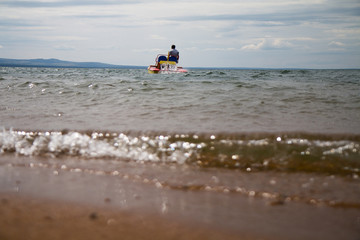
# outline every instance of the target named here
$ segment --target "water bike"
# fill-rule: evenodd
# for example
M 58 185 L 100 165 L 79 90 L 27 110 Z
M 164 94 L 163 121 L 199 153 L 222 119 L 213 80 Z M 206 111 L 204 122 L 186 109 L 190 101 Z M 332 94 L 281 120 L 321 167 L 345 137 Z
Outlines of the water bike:
M 148 68 L 148 72 L 153 74 L 156 73 L 185 73 L 188 71 L 179 66 L 177 66 L 178 61 L 177 58 L 172 56 L 168 57 L 169 56 L 162 54 L 158 54 L 155 60 L 155 65 L 150 65 Z

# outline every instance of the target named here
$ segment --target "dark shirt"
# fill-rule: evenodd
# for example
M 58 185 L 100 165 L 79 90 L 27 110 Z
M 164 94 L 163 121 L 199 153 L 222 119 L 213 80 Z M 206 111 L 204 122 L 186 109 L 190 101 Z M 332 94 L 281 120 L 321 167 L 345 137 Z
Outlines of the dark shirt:
M 177 58 L 178 60 L 179 56 L 179 52 L 175 49 L 173 49 L 169 52 L 169 56 L 173 56 Z

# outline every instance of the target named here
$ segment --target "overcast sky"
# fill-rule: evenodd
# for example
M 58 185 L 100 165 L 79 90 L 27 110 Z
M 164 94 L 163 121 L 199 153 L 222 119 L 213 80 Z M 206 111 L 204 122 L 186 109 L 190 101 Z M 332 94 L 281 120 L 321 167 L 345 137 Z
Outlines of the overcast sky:
M 29 0 L 0 0 L 0 58 L 30 59 L 35 58 L 54 58 L 73 61 L 92 61 L 124 65 L 140 65 L 145 66 L 153 63 L 157 53 L 166 53 L 174 43 L 180 52 L 180 65 L 187 67 L 272 67 L 281 68 L 285 67 L 312 68 L 360 68 L 360 0 L 354 0 L 208 0 L 195 1 L 191 0 L 153 0 L 149 1 L 141 0 Z

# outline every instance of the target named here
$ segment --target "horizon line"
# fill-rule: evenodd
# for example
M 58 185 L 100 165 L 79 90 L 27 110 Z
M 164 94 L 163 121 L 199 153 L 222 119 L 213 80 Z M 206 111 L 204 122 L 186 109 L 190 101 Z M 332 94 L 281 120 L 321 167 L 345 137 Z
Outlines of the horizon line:
M 58 59 L 54 58 L 44 58 L 22 59 L 4 58 L 0 58 L 0 67 L 31 67 L 54 68 L 98 68 L 113 69 L 124 68 L 128 69 L 135 68 L 137 69 L 142 68 L 146 69 L 149 66 L 137 65 L 125 65 L 113 64 L 98 62 L 90 61 L 82 62 L 63 60 Z M 295 67 L 211 67 L 208 66 L 204 67 L 183 67 L 189 69 L 222 69 L 227 70 L 225 69 L 232 70 L 252 70 L 250 69 L 259 70 L 360 70 L 360 66 L 359 68 L 317 68 Z M 56 61 L 58 65 L 54 65 L 55 63 L 49 64 L 51 63 L 42 63 L 34 64 L 34 61 Z M 9 62 L 7 63 L 3 61 L 29 61 L 25 63 L 15 62 Z M 66 64 L 80 64 L 75 66 L 69 65 L 61 65 L 61 63 Z M 90 66 L 91 64 L 96 66 Z

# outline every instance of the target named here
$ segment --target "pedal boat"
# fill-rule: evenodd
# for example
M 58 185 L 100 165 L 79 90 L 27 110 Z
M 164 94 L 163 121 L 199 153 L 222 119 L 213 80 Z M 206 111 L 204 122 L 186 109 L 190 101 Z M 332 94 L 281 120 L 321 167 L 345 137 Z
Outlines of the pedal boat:
M 179 66 L 177 66 L 177 59 L 174 57 L 169 57 L 163 54 L 159 54 L 156 58 L 155 61 L 155 65 L 150 65 L 148 68 L 148 72 L 152 74 L 161 73 L 185 73 L 188 71 Z

